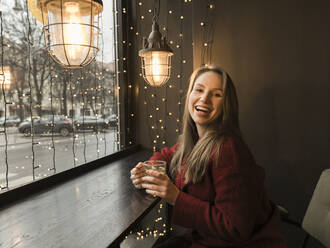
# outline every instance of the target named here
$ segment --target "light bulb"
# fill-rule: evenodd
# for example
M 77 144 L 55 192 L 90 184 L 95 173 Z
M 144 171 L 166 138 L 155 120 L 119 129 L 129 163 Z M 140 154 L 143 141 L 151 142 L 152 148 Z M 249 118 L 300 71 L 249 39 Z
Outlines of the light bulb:
M 154 81 L 155 81 L 159 82 L 161 79 L 161 75 L 160 77 L 161 72 L 161 68 L 159 54 L 157 53 L 153 53 L 152 56 L 152 73 Z
M 76 66 L 81 64 L 92 55 L 89 46 L 94 44 L 94 29 L 84 25 L 86 21 L 83 21 L 84 15 L 82 12 L 82 3 L 73 1 L 68 1 L 63 4 L 62 14 L 60 9 L 50 8 L 48 14 L 51 23 L 56 23 L 56 25 L 49 26 L 50 38 L 55 45 L 52 46 L 52 54 L 63 64 Z M 91 18 L 91 25 L 94 25 L 94 18 Z
M 65 2 L 64 5 L 64 16 L 68 16 L 67 17 L 68 24 L 64 25 L 63 29 L 64 33 L 64 44 L 72 44 L 66 46 L 67 54 L 70 58 L 69 61 L 76 61 L 81 59 L 81 52 L 84 48 L 79 45 L 87 44 L 87 38 L 82 25 L 80 25 L 81 21 L 81 17 L 80 13 L 79 4 L 75 2 Z

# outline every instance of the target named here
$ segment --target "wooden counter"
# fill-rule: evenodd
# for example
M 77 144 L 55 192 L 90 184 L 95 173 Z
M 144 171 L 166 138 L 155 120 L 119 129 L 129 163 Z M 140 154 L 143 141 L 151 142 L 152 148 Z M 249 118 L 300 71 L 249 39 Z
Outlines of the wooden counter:
M 131 228 L 149 211 L 156 205 L 159 199 L 148 195 L 142 190 L 136 190 L 129 179 L 130 171 L 138 161 L 142 161 L 148 159 L 151 153 L 147 151 L 139 151 L 126 157 L 110 163 L 80 176 L 32 195 L 23 200 L 0 208 L 0 248 L 16 247 L 32 248 L 61 247 L 67 248 L 72 247 L 86 248 L 95 247 L 99 248 L 108 247 L 119 247 L 120 242 Z

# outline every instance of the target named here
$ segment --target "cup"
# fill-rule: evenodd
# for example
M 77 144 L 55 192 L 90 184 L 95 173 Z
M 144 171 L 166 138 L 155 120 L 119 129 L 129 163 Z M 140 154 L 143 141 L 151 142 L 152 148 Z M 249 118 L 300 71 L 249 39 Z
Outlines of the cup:
M 144 162 L 143 161 L 144 174 L 146 175 L 145 171 L 148 170 L 153 170 L 161 173 L 166 174 L 166 161 L 158 160 L 149 160 Z

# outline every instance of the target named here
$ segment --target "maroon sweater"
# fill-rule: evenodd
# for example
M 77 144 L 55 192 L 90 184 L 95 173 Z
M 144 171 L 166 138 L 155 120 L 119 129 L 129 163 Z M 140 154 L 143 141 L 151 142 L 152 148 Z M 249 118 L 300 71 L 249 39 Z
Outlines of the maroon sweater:
M 182 172 L 177 174 L 175 182 L 176 186 L 180 189 L 180 193 L 173 208 L 172 223 L 192 230 L 184 235 L 185 238 L 192 242 L 192 248 L 211 247 L 233 247 L 256 248 L 287 248 L 287 244 L 279 229 L 279 216 L 277 208 L 272 204 L 268 198 L 264 188 L 264 182 L 265 174 L 263 169 L 255 163 L 254 158 L 245 144 L 239 138 L 227 138 L 222 148 L 221 153 L 218 159 L 218 166 L 216 166 L 215 156 L 211 155 L 204 178 L 201 182 L 194 184 L 192 183 L 184 184 L 184 173 Z M 177 144 L 169 148 L 163 148 L 160 153 L 156 153 L 149 159 L 154 160 L 164 160 L 169 164 L 177 146 Z

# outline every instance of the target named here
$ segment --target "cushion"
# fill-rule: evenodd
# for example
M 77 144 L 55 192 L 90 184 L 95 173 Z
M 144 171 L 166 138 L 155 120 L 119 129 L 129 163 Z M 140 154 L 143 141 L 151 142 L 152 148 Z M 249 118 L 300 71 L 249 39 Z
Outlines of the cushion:
M 318 240 L 327 247 L 330 247 L 330 168 L 323 171 L 317 184 L 307 210 L 303 220 L 302 226 L 305 231 Z

